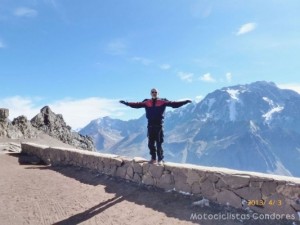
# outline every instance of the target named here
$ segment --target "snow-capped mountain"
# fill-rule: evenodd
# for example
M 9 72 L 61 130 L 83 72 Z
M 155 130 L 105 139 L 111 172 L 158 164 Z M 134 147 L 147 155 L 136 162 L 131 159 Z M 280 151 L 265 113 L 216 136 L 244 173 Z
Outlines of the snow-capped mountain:
M 145 148 L 141 142 L 147 137 L 147 132 L 145 128 L 145 123 L 146 119 L 143 115 L 141 118 L 133 120 L 124 121 L 117 119 L 113 119 L 109 117 L 105 117 L 97 119 L 92 121 L 84 128 L 79 132 L 82 134 L 88 134 L 93 138 L 95 146 L 98 151 L 109 153 L 114 153 L 122 155 L 128 155 L 132 156 L 136 154 L 136 155 L 140 155 L 141 149 L 139 148 Z
M 294 176 L 300 176 L 300 95 L 294 91 L 280 89 L 272 82 L 259 81 L 254 83 L 223 88 L 210 93 L 200 103 L 193 103 L 173 111 L 167 112 L 165 116 L 165 141 L 164 146 L 165 160 L 169 161 L 230 168 L 241 170 L 246 170 Z M 126 121 L 112 119 L 107 117 L 93 121 L 80 132 L 83 134 L 93 136 L 96 143 L 96 148 L 102 152 L 107 152 L 130 156 L 140 156 L 148 158 L 146 120 L 144 116 L 136 120 Z

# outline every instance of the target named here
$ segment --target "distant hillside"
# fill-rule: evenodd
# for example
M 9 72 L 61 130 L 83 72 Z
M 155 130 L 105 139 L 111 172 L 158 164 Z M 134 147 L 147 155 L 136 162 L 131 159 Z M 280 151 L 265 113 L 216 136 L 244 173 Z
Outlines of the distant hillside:
M 300 95 L 293 91 L 280 89 L 272 82 L 259 81 L 254 83 L 223 88 L 210 93 L 200 103 L 194 103 L 182 108 L 166 113 L 165 126 L 165 159 L 168 161 L 229 168 L 270 173 L 293 176 L 300 176 Z M 93 121 L 80 131 L 81 134 L 90 135 L 94 140 L 98 151 L 130 156 L 140 156 L 148 158 L 146 120 L 144 116 L 138 119 L 129 121 L 114 120 L 108 117 L 100 118 Z

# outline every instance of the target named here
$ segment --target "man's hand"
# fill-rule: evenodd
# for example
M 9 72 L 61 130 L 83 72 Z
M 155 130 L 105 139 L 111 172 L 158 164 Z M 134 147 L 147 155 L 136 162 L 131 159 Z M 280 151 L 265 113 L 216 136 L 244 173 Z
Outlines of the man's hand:
M 127 102 L 123 100 L 118 101 L 122 104 L 127 105 Z
M 193 101 L 189 100 L 186 100 L 186 103 L 191 103 Z

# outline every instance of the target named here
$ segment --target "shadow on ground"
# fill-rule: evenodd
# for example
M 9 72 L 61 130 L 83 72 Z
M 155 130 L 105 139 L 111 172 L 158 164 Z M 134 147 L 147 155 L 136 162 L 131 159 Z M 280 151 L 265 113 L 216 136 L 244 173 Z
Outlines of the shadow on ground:
M 79 224 L 91 218 L 109 208 L 123 201 L 125 197 L 121 196 L 117 196 L 110 199 L 100 203 L 97 205 L 83 212 L 79 213 L 64 220 L 58 222 L 52 225 L 64 225 Z

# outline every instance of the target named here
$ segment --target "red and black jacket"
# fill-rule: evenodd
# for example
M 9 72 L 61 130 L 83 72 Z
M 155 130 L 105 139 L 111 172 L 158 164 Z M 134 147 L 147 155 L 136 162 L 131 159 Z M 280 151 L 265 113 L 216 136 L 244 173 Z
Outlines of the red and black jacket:
M 148 120 L 148 126 L 163 126 L 164 114 L 166 107 L 178 108 L 188 103 L 190 101 L 169 101 L 166 99 L 162 99 L 158 98 L 156 99 L 146 99 L 141 102 L 126 102 L 125 104 L 133 108 L 145 108 L 146 113 L 146 117 Z

